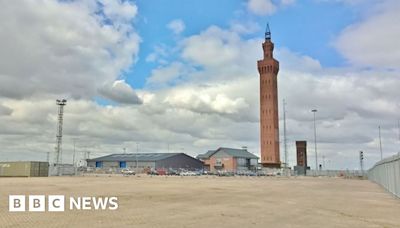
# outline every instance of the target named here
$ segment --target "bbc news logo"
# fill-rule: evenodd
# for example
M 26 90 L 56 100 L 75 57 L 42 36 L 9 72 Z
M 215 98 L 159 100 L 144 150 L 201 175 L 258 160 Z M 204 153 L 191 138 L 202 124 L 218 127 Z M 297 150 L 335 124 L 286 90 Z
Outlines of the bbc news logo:
M 48 195 L 47 197 L 44 195 L 9 195 L 9 212 L 23 212 L 27 211 L 32 212 L 45 212 L 46 210 L 50 212 L 63 212 L 66 210 L 117 210 L 119 205 L 118 204 L 118 197 L 69 197 L 68 200 L 69 203 L 66 204 L 66 197 L 63 195 Z

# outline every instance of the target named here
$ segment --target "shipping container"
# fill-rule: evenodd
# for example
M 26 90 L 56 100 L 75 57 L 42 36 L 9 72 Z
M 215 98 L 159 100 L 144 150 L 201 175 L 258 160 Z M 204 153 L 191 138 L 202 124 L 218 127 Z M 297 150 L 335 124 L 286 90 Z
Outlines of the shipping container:
M 49 163 L 47 162 L 25 161 L 22 161 L 20 162 L 0 162 L 0 177 L 46 177 L 48 176 L 49 168 Z

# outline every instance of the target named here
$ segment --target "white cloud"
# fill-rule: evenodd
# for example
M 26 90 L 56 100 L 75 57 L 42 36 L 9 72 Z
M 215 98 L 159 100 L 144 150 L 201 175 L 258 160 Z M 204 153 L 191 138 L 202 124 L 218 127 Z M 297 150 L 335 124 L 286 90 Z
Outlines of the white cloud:
M 165 101 L 168 104 L 172 106 L 187 109 L 196 112 L 200 113 L 219 114 L 235 114 L 239 116 L 249 116 L 249 112 L 245 115 L 240 112 L 245 112 L 249 107 L 244 98 L 236 96 L 236 98 L 230 98 L 231 94 L 228 93 L 234 87 L 238 86 L 238 84 L 230 84 L 228 85 L 215 85 L 211 87 L 207 87 L 201 88 L 195 86 L 183 87 L 176 90 L 172 90 L 171 93 L 166 96 Z
M 281 62 L 280 67 L 284 70 L 300 71 L 307 72 L 313 72 L 322 70 L 322 67 L 319 61 L 308 56 L 295 53 L 291 52 L 288 48 L 282 48 L 275 51 L 275 55 L 277 59 L 283 59 L 285 60 Z
M 170 64 L 170 65 L 152 70 L 152 72 L 150 76 L 147 80 L 147 84 L 152 85 L 164 85 L 173 83 L 177 78 L 183 74 L 185 70 L 185 66 L 182 63 L 178 62 L 174 62 Z
M 167 29 L 168 27 L 174 34 L 178 34 L 182 33 L 185 29 L 185 24 L 182 20 L 178 19 L 176 19 L 172 21 L 167 25 Z
M 90 98 L 97 95 L 97 91 L 105 82 L 114 80 L 134 62 L 138 51 L 140 38 L 134 31 L 131 20 L 136 16 L 136 6 L 126 1 L 122 3 L 118 1 L 102 1 L 102 8 L 94 1 L 77 2 L 73 1 L 37 1 L 33 2 L 27 1 L 0 2 L 0 50 L 0 96 L 15 98 L 21 98 L 33 96 L 61 95 L 78 98 Z M 102 10 L 105 14 L 96 13 Z
M 105 15 L 113 21 L 122 22 L 122 24 L 126 24 L 124 23 L 129 22 L 137 15 L 137 6 L 132 4 L 127 1 L 115 0 L 102 0 L 100 1 L 104 6 L 104 11 Z
M 247 5 L 248 9 L 248 10 L 257 15 L 263 16 L 272 14 L 276 11 L 276 7 L 272 1 L 270 0 L 249 0 Z
M 149 54 L 146 58 L 146 62 L 156 62 L 160 64 L 164 64 L 168 61 L 164 59 L 171 53 L 165 45 L 157 45 L 153 48 L 153 52 Z
M 335 44 L 336 47 L 343 56 L 347 58 L 350 63 L 356 66 L 366 67 L 389 68 L 400 68 L 400 50 L 397 48 L 400 37 L 400 23 L 393 23 L 400 20 L 400 17 L 398 13 L 400 9 L 400 1 L 384 1 L 384 3 L 376 5 L 365 17 L 363 20 L 349 26 L 341 32 Z
M 123 80 L 118 80 L 111 83 L 105 84 L 104 87 L 100 88 L 99 90 L 100 94 L 109 99 L 118 103 L 125 104 L 141 104 L 142 102 L 141 100 L 131 86 L 128 84 Z
M 238 33 L 230 30 L 224 30 L 216 26 L 210 26 L 209 28 L 197 35 L 186 38 L 183 42 L 182 58 L 185 60 L 190 62 L 195 65 L 200 65 L 207 68 L 220 69 L 224 71 L 229 71 L 231 70 L 237 73 L 240 69 L 244 69 L 248 73 L 248 69 L 255 70 L 254 63 L 255 58 L 262 55 L 262 51 L 259 50 L 261 40 L 242 40 Z
M 261 31 L 261 28 L 258 23 L 252 22 L 234 21 L 231 24 L 231 30 L 236 33 L 241 34 L 253 34 L 253 33 Z
M 297 1 L 295 0 L 247 0 L 247 7 L 248 11 L 256 15 L 261 16 L 265 16 L 274 14 L 278 9 L 287 7 L 288 6 L 292 5 Z

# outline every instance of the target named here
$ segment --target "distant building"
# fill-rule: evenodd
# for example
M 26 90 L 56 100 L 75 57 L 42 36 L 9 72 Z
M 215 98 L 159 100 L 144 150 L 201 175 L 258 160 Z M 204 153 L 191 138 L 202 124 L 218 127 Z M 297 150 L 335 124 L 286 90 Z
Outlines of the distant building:
M 204 162 L 204 169 L 212 172 L 221 171 L 235 172 L 239 171 L 243 171 L 256 170 L 259 158 L 253 154 L 247 151 L 247 149 L 242 149 L 224 148 L 222 147 L 216 150 L 210 150 L 206 153 L 197 156 L 198 159 Z
M 199 160 L 188 155 L 183 153 L 130 153 L 128 154 L 113 154 L 105 156 L 87 160 L 88 167 L 101 168 L 107 169 L 112 168 L 116 169 L 121 168 L 128 168 L 141 170 L 146 169 L 158 170 L 159 169 L 178 169 L 195 170 L 199 170 L 203 168 L 203 163 Z
M 210 156 L 217 150 L 210 150 L 204 154 L 201 154 L 196 157 L 198 159 L 202 161 L 204 166 L 204 170 L 210 171 L 210 158 L 209 160 Z
M 297 160 L 297 166 L 302 166 L 307 167 L 307 141 L 296 141 Z
M 279 139 L 278 96 L 277 77 L 279 70 L 279 63 L 273 56 L 274 44 L 271 40 L 271 34 L 268 24 L 265 34 L 265 40 L 262 45 L 263 51 L 263 59 L 257 62 L 258 71 L 260 76 L 260 132 L 261 154 L 261 163 L 264 167 L 275 168 L 280 168 L 281 164 L 280 162 Z
M 49 176 L 49 164 L 48 162 L 26 161 L 18 161 L 14 162 L 0 162 L 0 177 L 45 177 Z
M 306 170 L 310 168 L 307 165 L 307 141 L 296 141 L 296 148 L 297 160 L 297 164 L 294 168 L 295 172 L 300 175 L 304 175 L 306 174 Z

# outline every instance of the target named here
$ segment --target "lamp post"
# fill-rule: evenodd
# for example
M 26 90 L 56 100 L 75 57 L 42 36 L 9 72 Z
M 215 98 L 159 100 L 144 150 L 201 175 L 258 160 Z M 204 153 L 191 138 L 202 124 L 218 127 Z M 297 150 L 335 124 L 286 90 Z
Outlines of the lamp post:
M 316 125 L 316 115 L 317 109 L 312 109 L 314 110 L 310 110 L 313 112 L 314 116 L 314 139 L 315 155 L 315 169 L 318 170 L 318 161 L 317 146 Z

